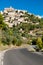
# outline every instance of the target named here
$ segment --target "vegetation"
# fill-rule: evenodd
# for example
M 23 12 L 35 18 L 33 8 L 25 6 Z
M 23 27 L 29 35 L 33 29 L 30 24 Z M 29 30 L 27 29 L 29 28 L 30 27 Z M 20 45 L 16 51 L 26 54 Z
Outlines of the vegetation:
M 4 21 L 3 15 L 0 14 L 0 41 L 3 45 L 10 45 L 10 44 L 17 45 L 17 46 L 20 46 L 21 44 L 24 43 L 25 38 L 26 39 L 26 43 L 29 44 L 33 43 L 33 44 L 36 44 L 41 49 L 43 48 L 43 18 L 40 19 L 37 17 L 34 16 L 33 14 L 31 15 L 28 14 L 28 12 L 25 13 L 23 16 L 24 18 L 27 17 L 27 19 L 26 20 L 29 21 L 27 23 L 21 23 L 16 26 L 14 24 L 13 27 L 11 28 L 7 24 L 6 25 Z M 39 34 L 39 30 L 41 34 Z M 38 23 L 37 26 L 36 23 Z M 39 34 L 39 35 L 38 34 Z
M 43 46 L 42 39 L 39 37 L 37 38 L 37 42 L 36 42 L 40 50 L 41 48 L 42 50 Z
M 33 39 L 32 42 L 33 45 L 37 45 L 39 49 L 43 49 L 43 41 L 41 37 L 36 38 L 38 39 Z

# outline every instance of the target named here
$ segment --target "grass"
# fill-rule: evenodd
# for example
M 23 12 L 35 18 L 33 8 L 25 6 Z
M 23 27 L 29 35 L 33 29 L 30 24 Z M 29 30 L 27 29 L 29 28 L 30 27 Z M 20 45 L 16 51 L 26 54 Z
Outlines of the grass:
M 24 48 L 28 45 L 24 45 L 18 46 L 10 44 L 12 45 L 4 45 L 0 44 L 0 51 L 2 51 L 7 49 L 16 48 L 14 49 L 19 48 Z
M 16 49 L 21 48 L 26 48 L 30 51 L 34 51 L 35 50 L 29 46 L 31 45 L 25 44 L 20 45 L 22 46 L 11 45 L 13 44 L 9 45 L 2 45 L 1 43 L 0 47 L 0 51 L 6 50 L 9 49 L 14 49 L 12 48 Z M 30 49 L 28 48 L 30 47 Z
M 2 51 L 8 49 L 9 47 L 10 46 L 6 45 L 5 46 L 1 44 L 0 47 L 0 51 Z

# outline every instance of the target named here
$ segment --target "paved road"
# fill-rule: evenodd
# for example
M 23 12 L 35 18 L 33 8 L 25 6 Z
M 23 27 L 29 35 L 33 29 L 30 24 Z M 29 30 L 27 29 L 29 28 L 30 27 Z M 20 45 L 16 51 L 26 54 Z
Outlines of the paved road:
M 4 63 L 2 64 L 7 65 L 43 65 L 43 56 L 30 52 L 26 49 L 14 49 L 16 50 L 13 49 L 8 51 L 7 51 L 4 56 L 4 60 L 3 58 Z

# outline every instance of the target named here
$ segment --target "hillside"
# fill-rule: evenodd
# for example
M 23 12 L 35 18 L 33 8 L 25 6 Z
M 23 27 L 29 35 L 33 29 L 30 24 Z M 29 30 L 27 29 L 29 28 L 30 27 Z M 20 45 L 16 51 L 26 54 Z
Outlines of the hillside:
M 0 42 L 4 44 L 4 45 L 9 44 L 7 45 L 12 44 L 16 45 L 15 44 L 17 45 L 21 45 L 21 43 L 24 44 L 22 43 L 27 44 L 25 43 L 30 44 L 31 44 L 33 39 L 37 39 L 38 37 L 42 38 L 43 34 L 43 18 L 39 18 L 39 17 L 29 13 L 27 11 L 14 9 L 15 8 L 9 7 L 11 8 L 5 8 L 3 12 L 1 10 L 0 15 Z M 43 42 L 42 41 L 42 43 L 43 43 Z

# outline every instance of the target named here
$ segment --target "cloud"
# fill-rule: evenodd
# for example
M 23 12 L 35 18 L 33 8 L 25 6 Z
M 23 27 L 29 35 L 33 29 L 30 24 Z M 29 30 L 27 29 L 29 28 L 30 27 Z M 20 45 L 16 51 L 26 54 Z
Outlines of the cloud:
M 38 15 L 35 17 L 42 18 L 42 16 Z

